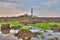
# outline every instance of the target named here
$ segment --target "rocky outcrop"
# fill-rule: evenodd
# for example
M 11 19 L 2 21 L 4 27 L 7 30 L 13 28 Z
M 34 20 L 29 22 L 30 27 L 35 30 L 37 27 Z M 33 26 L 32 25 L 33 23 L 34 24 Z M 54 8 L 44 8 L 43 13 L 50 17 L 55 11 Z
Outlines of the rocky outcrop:
M 9 34 L 10 32 L 10 25 L 8 24 L 2 24 L 1 28 L 1 32 L 4 34 Z
M 37 35 L 41 33 L 36 32 L 32 32 L 28 30 L 19 30 L 21 31 L 17 31 L 19 32 L 15 34 L 15 37 L 18 37 L 18 40 L 20 38 L 24 40 L 31 40 L 31 38 L 36 36 Z
M 58 25 L 54 25 L 51 27 L 51 31 L 52 30 L 59 32 L 60 32 L 60 27 L 56 26 Z
M 19 25 L 17 26 L 12 26 L 11 29 L 18 30 L 22 27 Z

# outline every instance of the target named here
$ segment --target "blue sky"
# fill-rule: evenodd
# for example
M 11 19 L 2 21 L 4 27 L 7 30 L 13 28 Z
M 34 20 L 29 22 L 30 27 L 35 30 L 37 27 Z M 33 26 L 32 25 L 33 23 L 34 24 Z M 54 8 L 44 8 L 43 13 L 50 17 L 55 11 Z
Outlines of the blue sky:
M 34 10 L 34 15 L 36 15 L 42 17 L 60 17 L 60 0 L 0 0 L 0 16 L 16 16 L 20 15 L 25 14 L 25 13 L 30 14 L 30 9 L 33 8 Z

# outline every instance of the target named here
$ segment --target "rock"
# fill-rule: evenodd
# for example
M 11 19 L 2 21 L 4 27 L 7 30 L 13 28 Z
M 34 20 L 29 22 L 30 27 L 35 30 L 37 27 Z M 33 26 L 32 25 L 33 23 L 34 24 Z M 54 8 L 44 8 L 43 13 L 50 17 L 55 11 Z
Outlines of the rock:
M 0 40 L 18 40 L 18 38 L 14 36 L 14 33 L 17 33 L 15 31 L 17 30 L 11 30 L 9 34 L 2 34 L 0 30 Z
M 54 35 L 60 40 L 60 32 L 55 32 Z
M 58 38 L 56 37 L 52 38 L 48 40 L 58 40 Z
M 60 33 L 59 32 L 55 32 L 52 30 L 46 30 L 45 34 L 44 32 L 43 35 L 43 39 L 46 40 L 60 40 L 59 37 L 60 39 Z
M 32 37 L 31 40 L 42 40 L 35 37 Z
M 53 33 L 55 31 L 51 30 L 45 30 L 46 33 Z
M 28 30 L 19 30 L 21 31 L 17 31 L 19 32 L 15 34 L 15 37 L 18 37 L 18 40 L 20 38 L 24 40 L 31 40 L 31 38 L 36 36 L 37 35 L 41 33 L 36 32 L 32 32 Z
M 2 24 L 1 28 L 1 32 L 4 34 L 9 34 L 10 32 L 10 25 L 8 24 Z
M 36 27 L 33 27 L 29 30 L 32 32 L 41 32 L 42 30 L 41 29 Z
M 51 27 L 51 30 L 54 30 L 56 32 L 60 32 L 60 27 L 59 27 L 56 25 L 55 25 Z
M 18 30 L 22 27 L 20 25 L 18 26 L 12 26 L 11 29 Z

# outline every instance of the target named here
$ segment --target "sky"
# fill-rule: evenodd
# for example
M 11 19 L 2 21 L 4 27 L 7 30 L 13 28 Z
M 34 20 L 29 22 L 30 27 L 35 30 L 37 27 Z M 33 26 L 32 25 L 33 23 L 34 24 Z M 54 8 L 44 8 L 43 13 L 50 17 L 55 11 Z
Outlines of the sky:
M 0 16 L 16 16 L 26 14 L 31 14 L 31 9 L 32 7 L 34 11 L 33 12 L 34 15 L 41 17 L 60 17 L 60 0 L 0 0 Z

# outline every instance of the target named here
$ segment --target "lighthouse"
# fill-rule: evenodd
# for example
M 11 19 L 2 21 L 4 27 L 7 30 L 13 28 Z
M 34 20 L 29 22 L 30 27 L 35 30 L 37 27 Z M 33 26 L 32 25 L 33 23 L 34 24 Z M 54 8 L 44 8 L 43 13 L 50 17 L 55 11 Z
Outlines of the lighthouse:
M 33 8 L 31 8 L 31 16 L 33 16 Z

